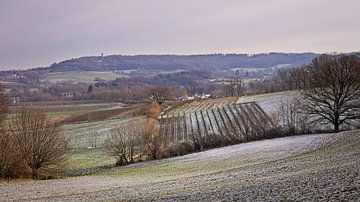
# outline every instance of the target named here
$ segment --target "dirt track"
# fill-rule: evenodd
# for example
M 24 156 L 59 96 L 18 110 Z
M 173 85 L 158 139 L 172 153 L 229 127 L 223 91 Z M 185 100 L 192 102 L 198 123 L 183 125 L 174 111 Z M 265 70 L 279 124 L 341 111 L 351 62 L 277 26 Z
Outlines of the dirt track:
M 335 134 L 330 134 L 299 136 L 260 141 L 220 148 L 176 158 L 138 164 L 113 170 L 96 176 L 77 177 L 58 180 L 38 181 L 19 183 L 6 183 L 0 184 L 0 200 L 43 200 L 47 201 L 82 200 L 107 200 L 111 199 L 124 200 L 229 200 L 237 200 L 241 199 L 258 200 L 360 200 L 360 131 Z

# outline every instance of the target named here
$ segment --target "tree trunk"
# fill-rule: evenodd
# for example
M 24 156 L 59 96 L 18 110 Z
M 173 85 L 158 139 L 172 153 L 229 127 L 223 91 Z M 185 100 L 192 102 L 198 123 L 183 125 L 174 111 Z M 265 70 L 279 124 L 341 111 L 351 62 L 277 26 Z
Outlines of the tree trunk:
M 339 121 L 340 117 L 337 112 L 336 114 L 335 112 L 335 116 L 334 123 L 333 122 L 335 132 L 339 132 L 339 128 L 340 124 Z
M 339 123 L 334 123 L 334 128 L 335 132 L 339 132 Z
M 32 171 L 32 177 L 33 179 L 37 179 L 38 177 L 38 175 L 37 168 L 33 168 Z
M 134 154 L 134 150 L 135 149 L 131 148 L 130 153 L 130 163 L 133 163 L 134 161 L 134 157 L 133 159 Z

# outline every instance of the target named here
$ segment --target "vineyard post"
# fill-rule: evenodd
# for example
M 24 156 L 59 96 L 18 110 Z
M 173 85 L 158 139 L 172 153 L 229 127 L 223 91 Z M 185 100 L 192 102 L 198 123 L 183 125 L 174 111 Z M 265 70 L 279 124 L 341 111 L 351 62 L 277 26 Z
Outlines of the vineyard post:
M 169 132 L 169 115 L 167 112 L 166 116 L 165 127 L 165 135 L 164 140 L 165 138 L 165 144 L 169 143 L 168 142 L 169 134 L 168 136 Z
M 186 116 L 186 114 L 184 110 L 183 114 L 184 128 L 184 139 L 183 137 L 184 141 L 188 142 L 186 141 L 188 141 L 187 137 L 188 135 L 187 131 L 188 129 L 186 119 L 187 121 Z
M 180 113 L 178 110 L 177 117 L 177 142 L 180 142 L 181 128 L 181 122 Z
M 249 135 L 251 135 L 251 129 L 247 120 L 246 121 L 246 116 L 245 119 L 243 115 L 240 111 L 238 107 L 242 104 L 237 104 L 239 105 L 234 105 L 234 108 L 238 115 L 240 119 L 243 124 L 244 134 L 246 142 L 249 142 L 250 140 Z
M 251 106 L 246 105 L 247 111 L 249 111 L 252 115 L 253 118 L 256 122 L 259 129 L 264 133 L 266 129 L 265 128 L 262 123 L 263 123 L 262 121 L 261 114 L 256 113 L 253 109 L 254 109 L 254 104 L 249 105 Z M 262 137 L 257 137 L 260 138 Z
M 217 126 L 220 133 L 220 135 L 224 137 L 224 134 L 220 125 L 217 117 L 213 108 L 211 110 L 214 118 Z
M 190 129 L 191 132 L 192 137 L 194 134 L 194 130 L 193 126 L 192 122 L 193 124 L 192 119 L 191 112 L 189 113 L 190 125 L 190 126 L 191 131 Z
M 171 135 L 171 142 L 173 142 L 175 138 L 175 115 L 173 111 L 172 115 L 172 119 L 170 120 L 172 120 Z
M 198 114 L 196 110 L 195 109 L 195 114 L 197 129 L 199 138 L 201 139 L 202 137 L 202 132 L 200 126 L 199 119 L 198 118 Z
M 261 115 L 264 120 L 265 121 L 269 123 L 270 123 L 270 127 L 274 127 L 275 125 L 271 119 L 260 106 L 256 103 L 254 103 L 256 109 Z
M 201 113 L 202 121 L 205 129 L 205 133 L 206 137 L 205 135 L 205 140 L 206 142 L 206 138 L 209 136 L 208 132 L 208 128 L 206 123 L 205 120 L 203 112 L 203 110 L 200 110 L 200 115 Z
M 235 135 L 239 133 L 237 132 L 235 127 L 227 111 L 224 107 L 223 105 L 222 107 L 221 107 L 223 112 L 228 120 L 231 128 L 232 128 L 232 131 L 234 132 L 234 136 Z
M 220 107 L 216 107 L 217 110 L 219 114 L 221 120 L 223 124 L 224 128 L 226 132 L 226 135 L 231 138 L 230 136 L 232 135 L 230 134 L 228 129 L 226 125 L 226 123 L 222 114 L 219 108 Z
M 247 104 L 241 104 L 243 105 L 239 105 L 239 109 L 243 112 L 245 116 L 247 121 L 249 121 L 249 122 L 251 126 L 252 135 L 254 136 L 253 139 L 257 139 L 258 137 L 258 128 L 251 118 L 247 111 L 248 110 L 243 109 L 245 108 Z
M 164 133 L 163 135 L 164 131 L 164 126 L 165 128 L 164 124 L 163 115 L 162 113 L 160 116 L 160 121 L 159 122 L 160 126 L 159 130 L 159 134 L 162 139 L 164 138 Z
M 235 121 L 239 129 L 240 133 L 240 135 L 243 141 L 246 141 L 246 132 L 243 126 L 241 126 L 241 124 L 238 118 L 242 119 L 243 117 L 241 116 L 237 117 L 235 112 L 234 111 L 233 107 L 237 105 L 231 104 L 232 105 L 228 106 L 228 108 L 230 112 L 234 118 Z M 243 123 L 245 122 L 243 121 L 242 121 Z
M 210 115 L 208 110 L 206 110 L 207 115 L 209 120 L 210 126 L 214 136 L 216 135 L 215 132 L 213 124 L 211 120 Z

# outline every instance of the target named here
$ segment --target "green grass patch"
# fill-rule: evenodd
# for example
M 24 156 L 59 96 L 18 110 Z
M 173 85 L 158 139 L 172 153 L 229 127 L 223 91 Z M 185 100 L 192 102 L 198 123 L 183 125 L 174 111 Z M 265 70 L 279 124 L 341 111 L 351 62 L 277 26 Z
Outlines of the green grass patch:
M 92 173 L 98 172 L 104 169 L 112 167 L 112 166 L 115 162 L 114 158 L 106 154 L 106 153 L 102 147 L 98 148 L 90 148 L 92 149 L 84 148 L 75 148 L 70 156 L 68 163 L 67 171 L 68 175 L 73 176 L 77 176 L 89 174 L 94 174 Z

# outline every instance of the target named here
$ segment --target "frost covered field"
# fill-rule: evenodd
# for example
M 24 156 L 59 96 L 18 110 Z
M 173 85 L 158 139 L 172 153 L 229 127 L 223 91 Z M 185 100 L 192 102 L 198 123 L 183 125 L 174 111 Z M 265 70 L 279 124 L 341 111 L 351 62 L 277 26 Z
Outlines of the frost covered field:
M 113 169 L 96 175 L 53 180 L 18 183 L 14 182 L 0 184 L 0 200 L 35 200 L 46 201 L 81 200 L 145 200 L 237 200 L 243 199 L 254 200 L 360 200 L 360 131 L 351 131 L 335 134 L 325 134 L 297 136 L 251 142 L 206 151 L 169 159 L 136 164 L 125 167 Z
M 71 138 L 73 149 L 68 166 L 68 170 L 67 175 L 72 176 L 77 176 L 95 173 L 108 168 L 114 164 L 115 159 L 107 155 L 102 145 L 106 137 L 112 129 L 128 124 L 130 122 L 138 121 L 139 117 L 124 116 L 120 115 L 103 120 L 86 122 L 66 123 L 63 127 L 64 132 Z M 169 117 L 180 117 L 186 112 L 186 124 L 177 121 L 181 120 L 177 118 L 175 123 L 164 119 L 162 125 L 166 124 L 171 127 L 161 128 L 163 133 L 168 132 L 167 136 L 172 138 L 177 137 L 186 137 L 186 134 L 191 134 L 190 130 L 198 131 L 196 125 L 202 126 L 203 122 L 211 133 L 210 127 L 216 132 L 219 132 L 220 127 L 225 127 L 216 109 L 212 114 L 210 109 L 214 107 L 223 109 L 223 107 L 228 108 L 233 103 L 237 102 L 241 103 L 254 101 L 260 105 L 269 116 L 272 112 L 268 110 L 274 110 L 281 101 L 287 97 L 296 94 L 296 90 L 278 93 L 272 93 L 261 95 L 249 96 L 241 97 L 238 101 L 235 97 L 213 100 L 207 100 L 185 104 L 171 110 L 168 114 Z M 228 115 L 236 128 L 237 126 L 232 118 L 232 113 L 224 111 L 222 118 L 227 119 Z M 111 106 L 109 105 L 99 109 L 117 109 L 123 106 Z M 97 146 L 89 148 L 94 140 Z M 205 128 L 199 128 L 205 136 Z M 201 115 L 205 115 L 205 119 L 201 119 Z M 214 122 L 219 121 L 219 127 Z M 211 126 L 207 121 L 211 121 Z M 187 127 L 187 132 L 183 129 Z M 81 105 L 83 108 L 88 106 Z M 175 129 L 181 130 L 176 132 Z M 235 107 L 233 111 L 236 113 Z M 195 111 L 199 112 L 196 115 Z M 217 114 L 217 120 L 215 117 Z
M 264 94 L 247 96 L 243 96 L 239 98 L 238 103 L 255 102 L 270 116 L 272 112 L 273 112 L 278 108 L 282 101 L 286 101 L 285 100 L 298 95 L 300 93 L 297 91 L 284 91 L 280 92 Z

